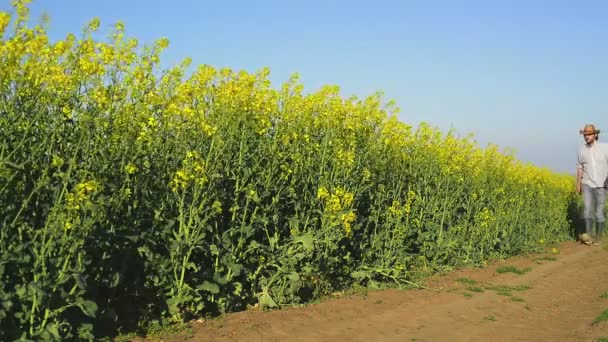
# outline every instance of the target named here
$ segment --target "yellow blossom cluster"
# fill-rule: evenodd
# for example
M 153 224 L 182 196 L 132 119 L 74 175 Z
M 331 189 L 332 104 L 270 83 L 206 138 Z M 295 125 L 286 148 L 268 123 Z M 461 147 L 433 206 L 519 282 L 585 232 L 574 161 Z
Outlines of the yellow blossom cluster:
M 341 224 L 347 237 L 352 236 L 352 224 L 356 218 L 356 211 L 352 207 L 354 198 L 354 194 L 345 190 L 343 187 L 336 187 L 332 192 L 323 186 L 318 188 L 317 195 L 317 199 L 319 199 L 324 206 L 324 210 L 330 222 L 334 223 Z
M 173 177 L 170 182 L 170 186 L 172 191 L 176 192 L 180 190 L 183 191 L 187 189 L 191 185 L 204 186 L 208 180 L 206 170 L 205 163 L 196 151 L 189 151 L 186 155 L 182 162 L 182 167 L 174 173 Z

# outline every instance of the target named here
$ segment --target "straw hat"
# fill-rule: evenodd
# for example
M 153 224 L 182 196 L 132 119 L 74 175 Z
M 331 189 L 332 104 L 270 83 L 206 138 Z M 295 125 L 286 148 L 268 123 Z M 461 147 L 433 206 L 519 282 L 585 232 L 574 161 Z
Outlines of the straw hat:
M 583 135 L 592 134 L 599 134 L 600 132 L 600 130 L 595 128 L 596 127 L 592 124 L 587 124 L 583 129 L 579 130 L 579 133 Z

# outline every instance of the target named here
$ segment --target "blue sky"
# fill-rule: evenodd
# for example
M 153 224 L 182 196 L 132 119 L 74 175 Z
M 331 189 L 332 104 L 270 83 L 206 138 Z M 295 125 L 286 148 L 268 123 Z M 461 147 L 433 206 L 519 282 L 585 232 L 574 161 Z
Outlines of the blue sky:
M 594 123 L 608 132 L 608 1 L 380 1 L 247 1 L 208 1 L 112 0 L 98 1 L 34 0 L 32 6 L 35 17 L 45 10 L 51 17 L 51 37 L 60 37 L 69 32 L 78 32 L 91 17 L 100 16 L 105 32 L 118 20 L 124 21 L 129 35 L 147 43 L 164 36 L 172 41 L 163 59 L 168 66 L 190 56 L 194 63 L 254 71 L 269 66 L 276 86 L 297 71 L 307 89 L 314 90 L 325 84 L 338 84 L 345 95 L 365 96 L 381 89 L 388 99 L 395 99 L 401 108 L 400 119 L 415 126 L 423 120 L 446 131 L 451 127 L 463 134 L 474 133 L 481 146 L 489 142 L 515 149 L 519 159 L 568 173 L 574 170 L 576 150 L 581 141 L 578 131 L 586 122 Z M 3 0 L 3 8 L 9 9 L 9 0 Z

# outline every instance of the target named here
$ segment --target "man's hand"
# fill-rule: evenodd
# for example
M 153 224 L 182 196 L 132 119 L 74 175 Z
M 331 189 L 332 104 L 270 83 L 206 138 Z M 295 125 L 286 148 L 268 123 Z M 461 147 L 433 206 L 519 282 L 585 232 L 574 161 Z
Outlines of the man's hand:
M 582 184 L 578 183 L 577 182 L 576 189 L 577 194 L 579 194 L 579 196 L 582 192 L 581 185 Z

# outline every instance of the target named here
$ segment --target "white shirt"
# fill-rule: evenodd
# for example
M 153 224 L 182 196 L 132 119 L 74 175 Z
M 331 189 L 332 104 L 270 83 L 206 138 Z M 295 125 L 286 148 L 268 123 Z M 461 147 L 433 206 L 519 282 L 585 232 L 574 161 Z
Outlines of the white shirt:
M 585 144 L 580 147 L 578 154 L 578 162 L 577 167 L 583 170 L 582 179 L 582 183 L 595 188 L 603 187 L 604 182 L 608 175 L 608 145 L 597 141 L 590 146 Z

